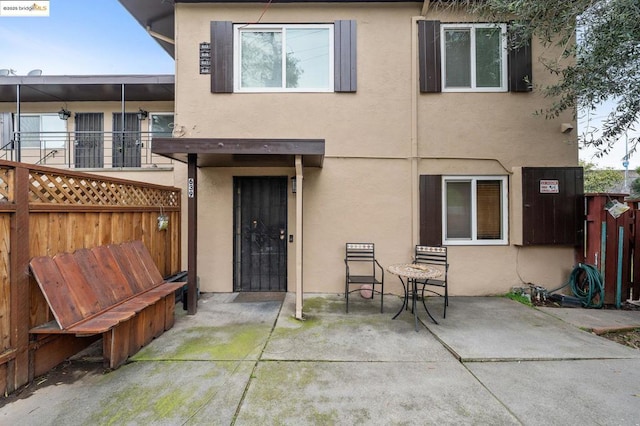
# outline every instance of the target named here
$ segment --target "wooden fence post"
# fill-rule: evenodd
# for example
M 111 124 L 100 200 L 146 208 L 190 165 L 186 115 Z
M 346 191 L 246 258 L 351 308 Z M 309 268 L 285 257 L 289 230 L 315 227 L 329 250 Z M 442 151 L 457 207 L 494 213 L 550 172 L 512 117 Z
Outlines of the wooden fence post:
M 11 269 L 10 273 L 11 299 L 11 336 L 12 346 L 17 351 L 13 362 L 11 378 L 7 384 L 9 391 L 14 391 L 18 387 L 32 379 L 33 372 L 29 369 L 29 315 L 30 311 L 29 302 L 29 288 L 30 284 L 28 273 L 29 251 L 29 169 L 24 167 L 15 167 L 15 173 L 14 200 L 16 209 L 11 221 L 11 252 L 10 259 Z

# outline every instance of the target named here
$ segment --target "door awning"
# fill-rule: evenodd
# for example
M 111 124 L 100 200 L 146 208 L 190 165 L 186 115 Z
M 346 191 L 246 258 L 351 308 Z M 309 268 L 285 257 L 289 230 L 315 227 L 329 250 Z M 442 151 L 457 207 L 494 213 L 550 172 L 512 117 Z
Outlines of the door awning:
M 295 167 L 295 157 L 300 154 L 303 167 L 322 167 L 325 153 L 325 139 L 263 139 L 219 138 L 153 138 L 152 152 L 184 163 L 188 163 L 188 154 L 197 155 L 196 167 Z

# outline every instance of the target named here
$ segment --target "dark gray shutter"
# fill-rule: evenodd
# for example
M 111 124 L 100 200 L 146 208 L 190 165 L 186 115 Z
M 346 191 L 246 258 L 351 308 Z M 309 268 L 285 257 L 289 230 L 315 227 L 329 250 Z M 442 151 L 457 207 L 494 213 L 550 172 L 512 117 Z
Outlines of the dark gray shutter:
M 528 92 L 532 91 L 532 84 L 533 80 L 532 75 L 532 62 L 531 41 L 530 37 L 526 42 L 522 43 L 520 47 L 509 50 L 508 60 L 509 68 L 509 91 L 514 92 Z
M 357 87 L 356 46 L 356 20 L 340 20 L 334 22 L 334 90 L 337 92 L 356 92 Z
M 420 245 L 426 245 L 438 246 L 442 245 L 442 175 L 421 175 L 419 183 L 420 197 Z
M 211 35 L 211 93 L 233 93 L 233 26 L 231 21 L 212 21 L 210 29 Z
M 441 58 L 440 35 L 440 21 L 428 21 L 418 21 L 419 69 L 420 91 L 424 93 L 434 93 L 441 92 Z

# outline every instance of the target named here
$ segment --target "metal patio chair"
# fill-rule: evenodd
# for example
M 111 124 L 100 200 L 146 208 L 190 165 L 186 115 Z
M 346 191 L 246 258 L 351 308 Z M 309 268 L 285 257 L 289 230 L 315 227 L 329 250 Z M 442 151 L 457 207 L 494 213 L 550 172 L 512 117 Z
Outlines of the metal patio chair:
M 446 318 L 446 309 L 448 305 L 448 271 L 449 265 L 447 257 L 447 248 L 439 246 L 429 246 L 417 245 L 415 248 L 414 263 L 428 265 L 440 269 L 442 273 L 439 277 L 422 281 L 416 281 L 416 289 L 421 285 L 421 296 L 423 304 L 426 308 L 424 293 L 428 292 L 444 298 L 444 309 L 443 318 Z M 426 287 L 438 287 L 443 290 L 434 290 Z
M 363 285 L 371 285 L 371 300 L 376 293 L 380 295 L 381 309 L 381 313 L 383 312 L 384 280 L 384 270 L 375 257 L 374 243 L 346 243 L 345 262 L 346 271 L 345 284 L 346 312 L 349 313 L 349 295 L 354 292 L 361 291 Z M 352 286 L 358 287 L 352 290 Z

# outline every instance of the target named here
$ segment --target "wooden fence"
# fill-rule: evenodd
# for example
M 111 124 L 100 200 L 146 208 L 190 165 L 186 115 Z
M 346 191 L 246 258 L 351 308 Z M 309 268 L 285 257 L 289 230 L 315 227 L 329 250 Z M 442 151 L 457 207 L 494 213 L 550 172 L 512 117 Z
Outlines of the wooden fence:
M 107 244 L 141 239 L 152 255 L 159 269 L 166 276 L 180 271 L 180 189 L 26 164 L 0 160 L 0 391 L 7 393 L 15 390 L 90 344 L 98 338 L 79 338 L 67 335 L 53 336 L 42 341 L 30 340 L 29 329 L 53 319 L 46 302 L 35 280 L 29 276 L 28 262 L 33 256 L 49 255 Z M 161 230 L 158 225 L 158 216 L 162 213 L 169 217 L 168 228 Z
M 581 262 L 597 266 L 604 279 L 604 304 L 619 307 L 627 300 L 640 301 L 640 202 L 631 200 L 625 203 L 631 208 L 615 218 L 606 208 L 616 202 L 624 204 L 626 194 L 586 194 L 586 210 L 585 241 L 584 252 L 577 256 Z

